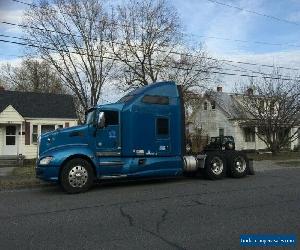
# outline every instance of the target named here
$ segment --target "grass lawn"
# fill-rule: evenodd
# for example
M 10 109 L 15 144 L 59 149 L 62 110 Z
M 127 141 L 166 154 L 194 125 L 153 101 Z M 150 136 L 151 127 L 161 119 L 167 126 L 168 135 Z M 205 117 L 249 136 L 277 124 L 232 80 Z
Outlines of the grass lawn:
M 270 153 L 266 153 L 258 154 L 254 153 L 248 154 L 248 157 L 251 158 L 256 161 L 269 160 L 287 161 L 288 160 L 299 159 L 300 162 L 300 152 L 280 152 L 280 153 L 275 156 L 274 156 Z
M 39 180 L 35 177 L 35 166 L 33 165 L 26 165 L 22 167 L 17 167 L 13 169 L 13 170 L 8 176 L 0 178 L 0 190 L 11 189 L 21 188 L 38 187 L 45 184 L 45 183 Z
M 35 177 L 35 166 L 33 165 L 26 165 L 28 166 L 18 167 L 14 168 L 14 169 L 11 174 L 11 176 L 18 176 L 31 177 Z

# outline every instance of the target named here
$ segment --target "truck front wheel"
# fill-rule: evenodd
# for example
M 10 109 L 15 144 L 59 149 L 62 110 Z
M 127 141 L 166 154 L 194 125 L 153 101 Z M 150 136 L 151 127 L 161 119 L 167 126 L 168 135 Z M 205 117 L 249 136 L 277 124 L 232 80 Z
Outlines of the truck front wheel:
M 219 179 L 223 178 L 223 177 L 226 172 L 226 162 L 222 156 L 222 155 L 215 153 L 209 153 L 206 158 L 205 161 L 204 173 L 206 178 L 214 180 L 215 179 Z
M 92 167 L 89 162 L 83 159 L 75 158 L 77 159 L 72 159 L 66 163 L 62 170 L 60 177 L 60 182 L 63 189 L 68 193 L 78 193 L 87 191 L 92 185 L 94 180 L 94 175 Z

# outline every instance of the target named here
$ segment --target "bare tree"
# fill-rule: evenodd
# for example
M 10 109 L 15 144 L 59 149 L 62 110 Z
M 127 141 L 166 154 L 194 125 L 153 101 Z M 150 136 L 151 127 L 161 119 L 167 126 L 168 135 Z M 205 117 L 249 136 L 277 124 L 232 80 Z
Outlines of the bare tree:
M 117 59 L 121 62 L 119 66 L 122 70 L 120 75 L 125 81 L 125 86 L 121 86 L 126 90 L 147 85 L 158 80 L 161 76 L 169 64 L 171 52 L 177 50 L 180 39 L 180 25 L 179 18 L 175 9 L 164 0 L 152 0 L 138 1 L 130 0 L 129 2 L 122 5 L 117 6 L 116 10 L 113 14 L 111 29 L 112 49 Z
M 193 49 L 185 43 L 185 36 L 182 31 L 180 19 L 174 7 L 164 0 L 154 0 L 138 1 L 130 0 L 129 3 L 117 6 L 116 10 L 113 14 L 111 29 L 112 49 L 116 57 L 119 61 L 120 77 L 123 83 L 120 89 L 127 90 L 147 85 L 160 80 L 172 80 L 182 85 L 184 91 L 190 90 L 197 91 L 201 91 L 212 82 L 212 71 L 219 63 L 215 60 L 209 60 L 206 51 L 201 45 Z
M 271 75 L 265 75 L 258 80 L 251 80 L 250 85 L 241 87 L 240 91 L 247 94 L 239 96 L 244 110 L 245 118 L 244 125 L 256 128 L 256 135 L 266 144 L 268 148 L 273 154 L 277 154 L 280 150 L 288 145 L 298 137 L 298 132 L 296 128 L 300 126 L 300 84 L 299 79 L 285 79 L 279 72 L 276 67 Z
M 63 83 L 57 72 L 52 68 L 50 64 L 45 61 L 32 59 L 27 58 L 23 60 L 19 66 L 13 66 L 9 64 L 6 65 L 1 68 L 1 77 L 2 81 L 6 83 L 6 86 L 11 89 L 21 91 L 27 91 L 49 93 L 55 93 L 59 94 L 67 92 L 63 85 Z
M 170 62 L 170 67 L 165 70 L 165 79 L 169 79 L 174 81 L 182 85 L 184 95 L 187 95 L 187 101 L 190 100 L 189 96 L 190 92 L 195 93 L 202 93 L 208 91 L 218 80 L 213 72 L 221 66 L 217 60 L 211 60 L 208 55 L 204 48 L 201 45 L 196 48 L 185 46 L 188 49 L 182 49 L 180 53 L 173 53 Z M 192 98 L 192 102 L 197 105 L 196 101 L 201 99 L 197 98 Z
M 108 30 L 109 22 L 107 14 L 100 0 L 45 0 L 32 7 L 26 12 L 24 21 L 25 25 L 24 32 L 26 34 L 27 40 L 38 54 L 55 68 L 68 88 L 72 90 L 83 110 L 87 110 L 91 106 L 96 105 L 100 97 L 103 85 L 111 80 L 113 70 L 114 60 L 110 58 L 109 45 L 107 41 L 109 34 Z

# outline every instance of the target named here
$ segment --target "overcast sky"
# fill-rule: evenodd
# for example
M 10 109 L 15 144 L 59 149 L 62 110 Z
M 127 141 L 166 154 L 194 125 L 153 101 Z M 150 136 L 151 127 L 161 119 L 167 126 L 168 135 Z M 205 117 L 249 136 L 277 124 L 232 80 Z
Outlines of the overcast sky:
M 191 35 L 194 40 L 204 43 L 210 54 L 215 57 L 264 64 L 275 64 L 279 66 L 293 67 L 300 68 L 300 0 L 216 0 L 217 2 L 238 7 L 245 10 L 237 9 L 212 2 L 208 0 L 169 0 L 177 9 L 187 33 Z M 25 5 L 8 0 L 0 0 L 0 20 L 9 22 L 20 23 L 22 19 L 22 13 L 26 7 Z M 24 48 L 16 45 L 6 44 L 0 41 L 0 62 L 8 61 L 17 62 L 19 56 L 23 54 Z M 0 24 L 0 34 L 21 36 L 20 30 L 11 26 Z M 275 17 L 282 20 L 270 18 L 245 11 L 246 10 L 256 12 L 269 16 Z M 266 68 L 260 67 L 253 67 L 254 70 L 269 70 Z M 229 86 L 228 81 L 236 81 L 229 77 L 224 85 Z M 223 38 L 227 40 L 208 38 L 210 37 Z M 238 42 L 232 40 L 242 40 L 248 42 Z M 295 71 L 287 71 L 286 74 L 291 74 Z M 22 1 L 30 3 L 33 1 L 27 0 Z M 265 42 L 266 44 L 255 43 L 257 42 Z M 233 64 L 236 66 L 245 66 L 238 64 Z M 0 39 L 8 39 L 6 38 L 0 37 Z

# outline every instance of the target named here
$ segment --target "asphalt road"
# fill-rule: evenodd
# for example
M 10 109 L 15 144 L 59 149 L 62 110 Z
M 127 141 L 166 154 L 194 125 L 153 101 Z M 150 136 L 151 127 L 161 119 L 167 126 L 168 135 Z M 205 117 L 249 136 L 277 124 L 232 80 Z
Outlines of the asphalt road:
M 89 192 L 77 195 L 68 195 L 61 192 L 59 188 L 53 187 L 39 189 L 7 191 L 0 192 L 0 249 L 155 249 L 239 249 L 239 234 L 296 234 L 299 242 L 300 238 L 300 168 L 289 168 L 259 172 L 254 176 L 249 176 L 243 179 L 234 179 L 228 178 L 218 181 L 210 181 L 202 179 L 182 179 L 158 181 L 115 183 L 99 185 Z

